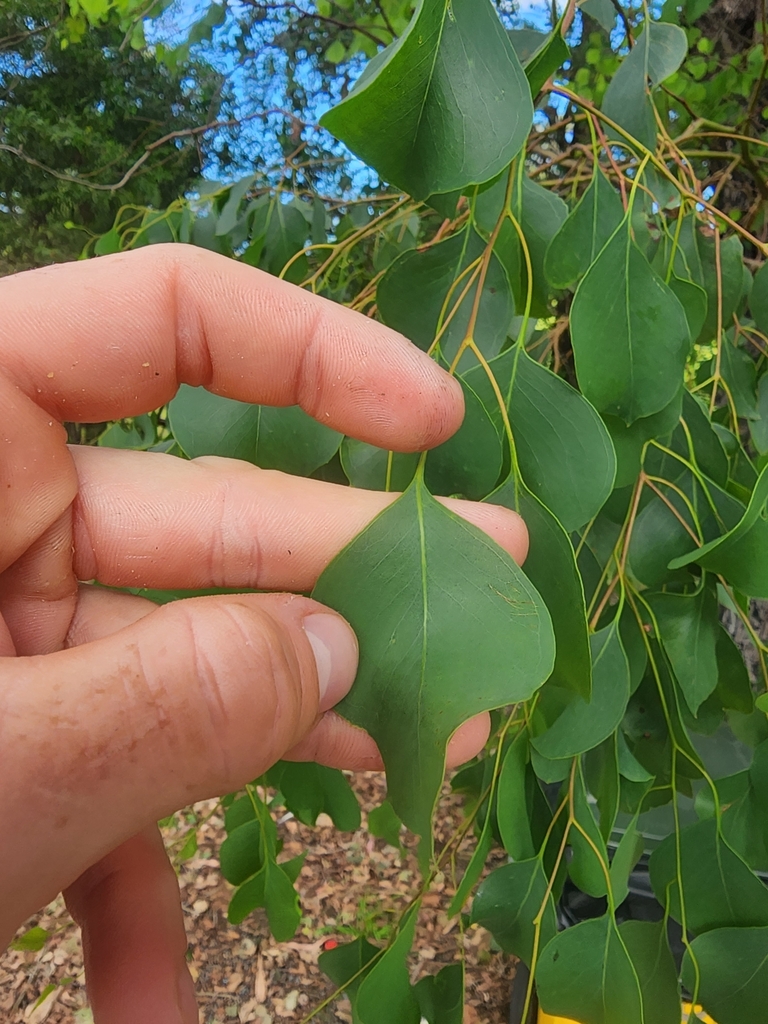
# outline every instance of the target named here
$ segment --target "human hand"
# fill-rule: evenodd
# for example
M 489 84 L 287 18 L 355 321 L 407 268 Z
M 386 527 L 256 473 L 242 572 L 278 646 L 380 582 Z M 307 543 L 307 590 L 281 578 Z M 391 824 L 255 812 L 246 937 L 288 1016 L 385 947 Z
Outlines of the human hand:
M 237 789 L 282 757 L 311 758 L 344 768 L 379 767 L 378 753 L 371 739 L 329 711 L 353 683 L 358 652 L 350 629 L 339 616 L 306 598 L 277 593 L 203 598 L 157 607 L 142 599 L 78 583 L 85 579 L 116 587 L 190 588 L 225 587 L 307 592 L 331 558 L 395 496 L 293 478 L 229 460 L 207 458 L 190 462 L 159 454 L 67 446 L 61 420 L 96 422 L 140 414 L 168 402 L 182 381 L 245 401 L 279 405 L 298 404 L 324 423 L 382 447 L 416 451 L 438 444 L 453 433 L 463 417 L 460 387 L 422 353 L 382 325 L 230 260 L 187 246 L 156 246 L 129 253 L 26 273 L 0 281 L 0 636 L 0 814 L 5 838 L 0 850 L 0 942 L 7 942 L 23 919 L 63 890 L 83 930 L 90 998 L 98 1024 L 191 1024 L 197 1020 L 176 880 L 153 822 L 188 803 Z M 488 532 L 520 561 L 526 549 L 525 529 L 516 514 L 491 506 L 452 501 L 452 508 Z M 455 734 L 448 759 L 460 764 L 484 743 L 488 719 L 480 717 Z

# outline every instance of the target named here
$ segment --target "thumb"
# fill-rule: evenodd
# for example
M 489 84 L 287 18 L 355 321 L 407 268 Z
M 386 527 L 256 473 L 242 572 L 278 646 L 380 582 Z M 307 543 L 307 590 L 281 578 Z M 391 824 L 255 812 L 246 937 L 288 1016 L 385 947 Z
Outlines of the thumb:
M 27 916 L 76 879 L 84 869 L 147 824 L 187 804 L 239 788 L 280 759 L 351 686 L 357 668 L 357 644 L 351 629 L 340 616 L 309 599 L 287 595 L 241 595 L 192 599 L 167 605 L 107 638 L 50 655 L 0 660 L 0 748 L 3 764 L 0 815 L 8 841 L 0 845 L 0 874 L 5 892 L 0 911 L 0 941 Z

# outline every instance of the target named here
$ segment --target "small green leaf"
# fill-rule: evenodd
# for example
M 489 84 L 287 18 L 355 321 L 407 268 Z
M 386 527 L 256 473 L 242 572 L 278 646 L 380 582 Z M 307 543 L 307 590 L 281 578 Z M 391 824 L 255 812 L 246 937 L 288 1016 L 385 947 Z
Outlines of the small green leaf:
M 282 761 L 272 768 L 268 775 L 269 782 L 281 791 L 286 808 L 305 824 L 314 826 L 318 815 L 323 812 L 329 815 L 338 829 L 342 831 L 356 831 L 360 826 L 360 807 L 347 779 L 339 770 L 309 762 L 296 762 Z
M 578 6 L 588 15 L 596 20 L 607 33 L 611 33 L 616 22 L 617 12 L 611 0 L 586 0 Z
M 421 979 L 415 986 L 415 994 L 417 998 L 422 1018 L 429 1024 L 462 1024 L 464 1017 L 464 962 L 448 965 L 440 970 L 437 975 L 429 975 Z
M 542 1008 L 548 1014 L 595 1024 L 651 1024 L 643 1015 L 641 989 L 636 971 L 612 917 L 605 916 L 583 922 L 556 935 L 543 950 L 536 972 L 538 997 Z
M 679 391 L 683 370 L 690 346 L 688 326 L 682 306 L 672 291 L 655 272 L 633 240 L 628 216 L 603 249 L 577 288 L 571 312 L 571 333 L 577 377 L 584 395 L 600 412 L 617 416 L 629 425 L 639 419 L 651 416 L 668 406 Z
M 710 931 L 694 939 L 684 957 L 682 969 L 683 983 L 690 989 L 696 988 L 699 999 L 708 1013 L 720 1024 L 745 1024 L 763 1019 L 768 1001 L 768 927 L 728 927 Z
M 650 861 L 650 878 L 656 897 L 677 921 L 681 921 L 680 884 L 683 889 L 686 927 L 695 934 L 729 926 L 768 926 L 768 890 L 741 859 L 727 845 L 719 834 L 716 819 L 709 818 L 683 828 L 679 834 L 679 854 L 674 834 L 665 839 L 652 854 Z M 678 856 L 681 870 L 679 878 L 676 864 Z
M 724 535 L 681 557 L 676 558 L 670 562 L 670 568 L 674 569 L 696 563 L 713 573 L 722 574 L 730 584 L 743 593 L 756 598 L 768 598 L 768 512 L 765 507 L 768 500 L 768 466 L 761 474 L 755 487 L 748 506 L 739 523 Z
M 572 757 L 595 747 L 613 733 L 623 718 L 630 695 L 629 666 L 619 632 L 618 621 L 614 621 L 590 637 L 593 670 L 591 699 L 586 701 L 576 694 L 556 694 L 549 684 L 542 692 L 539 708 L 549 726 L 531 741 L 539 753 L 550 759 Z
M 10 945 L 10 949 L 17 951 L 29 952 L 38 952 L 44 947 L 50 935 L 48 931 L 42 927 L 34 926 L 26 931 L 23 935 L 13 940 Z
M 346 436 L 341 444 L 340 455 L 342 467 L 352 486 L 372 490 L 389 490 L 397 492 L 405 490 L 411 482 L 416 471 L 420 457 L 419 453 L 399 453 L 387 451 Z
M 263 845 L 261 820 L 253 818 L 231 832 L 220 847 L 220 861 L 222 874 L 232 885 L 239 885 L 260 871 L 264 864 L 265 851 Z
M 569 873 L 576 886 L 584 892 L 594 897 L 605 896 L 608 890 L 609 866 L 606 846 L 589 803 L 581 766 L 579 764 L 574 777 L 572 810 L 574 821 L 567 836 L 573 854 L 569 867 Z
M 431 836 L 431 815 L 442 781 L 447 740 L 461 723 L 478 712 L 528 698 L 549 674 L 555 655 L 550 619 L 540 598 L 510 557 L 481 532 L 433 500 L 418 476 L 403 496 L 388 508 L 333 561 L 320 578 L 312 596 L 343 614 L 354 628 L 360 644 L 360 665 L 355 686 L 335 711 L 369 732 L 379 746 L 387 771 L 389 799 L 406 826 L 425 839 Z M 482 679 L 483 686 L 467 687 L 467 679 Z M 415 778 L 413 763 L 421 766 Z
M 197 828 L 191 828 L 178 855 L 178 860 L 182 862 L 190 859 L 194 856 L 198 849 Z
M 386 799 L 382 804 L 369 812 L 367 822 L 368 832 L 373 836 L 384 839 L 390 845 L 397 849 L 401 847 L 400 833 L 402 826 L 402 822 L 395 812 L 390 802 Z
M 718 672 L 717 697 L 723 707 L 737 711 L 745 715 L 751 715 L 754 705 L 754 697 L 747 668 L 740 650 L 724 627 L 721 627 L 717 634 L 716 648 L 717 668 Z
M 531 832 L 526 795 L 526 768 L 528 756 L 527 730 L 522 729 L 515 737 L 509 746 L 503 760 L 498 780 L 496 813 L 498 829 L 503 845 L 509 856 L 518 861 L 534 857 L 536 853 Z
M 553 680 L 587 699 L 591 693 L 592 670 L 583 586 L 570 539 L 557 519 L 521 482 L 511 477 L 486 499 L 490 503 L 499 504 L 518 512 L 526 524 L 529 535 L 529 550 L 525 565 L 526 574 L 543 598 L 551 617 L 556 643 L 556 649 Z
M 695 595 L 665 594 L 653 595 L 649 600 L 658 625 L 659 637 L 690 710 L 695 716 L 702 702 L 716 689 L 718 678 L 716 647 L 719 632 L 718 605 L 714 592 L 703 585 Z
M 511 162 L 524 143 L 531 125 L 533 109 L 528 80 L 490 0 L 420 0 L 414 17 L 402 37 L 371 61 L 350 95 L 322 118 L 321 123 L 385 179 L 419 199 L 489 181 Z
M 445 360 L 451 363 L 466 335 L 474 304 L 477 281 L 471 287 L 454 312 L 472 273 L 461 274 L 478 260 L 485 248 L 485 241 L 474 231 L 463 231 L 423 251 L 410 250 L 397 258 L 378 284 L 377 297 L 379 314 L 387 325 L 399 331 L 424 350 L 430 347 L 443 324 L 447 324 L 440 338 L 440 350 Z M 499 352 L 508 334 L 515 309 L 513 296 L 505 270 L 497 256 L 492 255 L 485 280 L 474 331 L 475 341 L 486 358 L 491 358 Z M 475 357 L 468 353 L 466 366 L 476 363 Z
M 176 441 L 190 459 L 205 455 L 215 455 L 247 461 L 266 469 L 278 469 L 296 475 L 307 476 L 329 461 L 340 447 L 342 435 L 315 421 L 297 406 L 281 408 L 248 404 L 212 394 L 202 388 L 194 388 L 183 385 L 169 406 L 169 421 Z
M 623 128 L 647 148 L 655 151 L 657 130 L 648 88 L 648 78 L 652 86 L 656 86 L 676 72 L 687 55 L 688 45 L 686 34 L 679 26 L 647 20 L 644 30 L 614 76 L 605 93 L 602 108 L 605 115 Z M 623 143 L 623 137 L 613 132 L 612 137 Z
M 354 941 L 321 953 L 318 959 L 318 965 L 323 972 L 328 975 L 334 984 L 345 991 L 352 1004 L 354 1024 L 360 1024 L 360 1020 L 355 1011 L 357 993 L 364 978 L 371 968 L 371 962 L 381 951 L 361 936 Z
M 465 416 L 459 430 L 447 441 L 428 452 L 425 467 L 425 482 L 431 492 L 447 496 L 457 494 L 472 500 L 479 500 L 489 493 L 498 481 L 502 464 L 502 450 L 501 439 L 493 420 L 469 383 L 461 379 L 465 403 Z
M 624 213 L 620 197 L 596 163 L 592 181 L 576 205 L 549 244 L 544 261 L 545 274 L 554 288 L 564 290 L 575 284 L 587 271 L 623 219 Z
M 413 944 L 418 908 L 417 903 L 405 915 L 396 938 L 377 960 L 360 984 L 355 1002 L 355 1009 L 362 1024 L 391 1024 L 396 1021 L 400 1024 L 419 1024 L 421 1015 L 416 995 L 410 983 L 406 960 Z
M 489 930 L 503 950 L 520 958 L 530 967 L 536 951 L 544 948 L 557 932 L 557 925 L 554 902 L 548 887 L 547 876 L 540 858 L 533 858 L 504 865 L 496 869 L 481 883 L 472 905 L 471 920 Z M 534 921 L 544 906 L 538 943 Z
M 458 914 L 462 909 L 484 870 L 493 842 L 493 833 L 491 827 L 491 816 L 487 815 L 471 857 L 462 877 L 459 885 L 448 907 L 447 913 L 450 917 Z
M 642 995 L 645 1024 L 679 1024 L 681 1017 L 681 1008 L 676 965 L 669 947 L 665 922 L 631 920 L 620 924 L 619 932 L 640 982 Z

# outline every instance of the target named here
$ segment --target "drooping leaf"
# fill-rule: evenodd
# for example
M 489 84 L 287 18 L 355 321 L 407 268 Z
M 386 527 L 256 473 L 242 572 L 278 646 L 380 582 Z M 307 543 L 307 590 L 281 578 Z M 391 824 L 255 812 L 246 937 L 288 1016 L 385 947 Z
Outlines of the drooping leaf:
M 425 482 L 432 493 L 448 496 L 455 494 L 474 500 L 482 499 L 498 482 L 502 464 L 501 438 L 492 418 L 468 382 L 461 380 L 465 403 L 465 416 L 460 428 L 451 438 L 428 453 L 425 466 Z
M 384 178 L 419 199 L 489 181 L 510 163 L 522 146 L 531 125 L 533 107 L 527 79 L 508 37 L 490 0 L 420 0 L 412 21 L 401 38 L 371 61 L 350 95 L 322 118 L 322 124 Z
M 590 636 L 590 642 L 593 670 L 591 699 L 585 702 L 578 694 L 568 694 L 567 702 L 550 722 L 548 715 L 551 690 L 549 686 L 542 693 L 539 706 L 549 726 L 531 741 L 539 753 L 551 759 L 571 757 L 596 747 L 615 730 L 623 718 L 630 695 L 629 665 L 622 643 L 617 620 L 610 624 Z M 552 699 L 552 707 L 557 709 L 557 703 Z
M 768 374 L 763 373 L 758 383 L 755 409 L 759 417 L 749 420 L 750 435 L 756 451 L 761 455 L 768 453 Z
M 623 219 L 624 213 L 619 195 L 596 163 L 591 183 L 549 244 L 545 254 L 544 268 L 547 278 L 555 289 L 567 289 L 576 283 L 587 271 Z
M 313 596 L 341 612 L 355 629 L 360 645 L 360 666 L 355 686 L 335 711 L 367 730 L 376 739 L 387 770 L 389 800 L 405 824 L 422 837 L 429 837 L 432 810 L 442 781 L 447 740 L 459 724 L 476 713 L 528 698 L 550 673 L 555 654 L 549 615 L 535 590 L 508 556 L 486 536 L 432 499 L 418 475 L 414 483 L 333 561 L 319 580 Z M 468 686 L 471 679 L 482 680 L 482 686 Z
M 617 465 L 615 488 L 627 486 L 635 481 L 639 472 L 642 453 L 646 442 L 652 439 L 668 440 L 678 424 L 682 410 L 683 394 L 684 388 L 680 388 L 669 404 L 652 416 L 638 419 L 628 426 L 620 417 L 608 415 L 602 417 L 610 435 L 616 455 Z
M 719 834 L 716 819 L 709 818 L 683 828 L 679 837 L 679 859 L 681 873 L 678 878 L 675 834 L 666 838 L 652 854 L 650 861 L 650 877 L 656 897 L 675 919 L 681 921 L 680 885 L 683 890 L 686 927 L 695 934 L 729 926 L 768 926 L 768 890 L 743 861 L 728 846 Z
M 283 796 L 286 808 L 292 812 L 298 820 L 313 827 L 320 813 L 327 813 L 340 831 L 356 831 L 360 826 L 361 817 L 359 804 L 345 776 L 338 770 L 310 762 L 281 761 L 270 770 L 268 777 L 269 783 L 279 789 Z
M 680 390 L 680 382 L 690 345 L 688 326 L 683 309 L 675 295 L 652 268 L 633 240 L 627 217 L 592 265 L 576 291 L 571 312 L 571 333 L 576 370 L 582 392 L 600 412 L 617 416 L 629 424 L 659 412 L 670 404 Z
M 735 346 L 732 340 L 732 331 L 724 334 L 721 343 L 720 373 L 735 407 L 738 416 L 751 420 L 758 420 L 756 370 L 755 363 L 743 349 Z
M 568 208 L 562 199 L 553 192 L 534 182 L 519 168 L 513 169 L 515 176 L 510 198 L 510 209 L 519 223 L 526 241 L 533 272 L 532 301 L 531 310 L 532 316 L 548 316 L 551 311 L 549 304 L 549 285 L 544 272 L 544 260 L 548 246 L 568 215 Z M 527 264 L 522 251 L 518 232 L 507 217 L 502 222 L 495 250 L 506 270 L 514 294 L 516 309 L 521 313 L 526 306 L 528 283 Z M 493 231 L 502 212 L 508 189 L 506 176 L 502 176 L 496 184 L 477 195 L 474 204 L 474 217 L 477 228 L 487 237 Z
M 724 535 L 681 557 L 675 558 L 670 564 L 670 568 L 679 568 L 695 562 L 711 572 L 723 575 L 729 583 L 743 593 L 755 598 L 768 598 L 768 512 L 765 505 L 768 500 L 768 467 L 762 472 L 754 489 L 748 506 L 739 523 Z
M 267 859 L 257 873 L 242 884 L 235 892 L 230 902 L 227 919 L 233 924 L 238 924 L 256 908 L 265 907 L 271 932 L 277 941 L 284 942 L 292 938 L 298 926 L 301 916 L 297 894 L 291 879 L 281 866 L 271 859 Z
M 320 954 L 317 964 L 338 988 L 343 988 L 351 1003 L 354 1024 L 360 1024 L 360 1019 L 356 1012 L 357 993 L 364 977 L 371 969 L 371 962 L 381 951 L 362 936 L 352 942 L 343 944 Z
M 189 458 L 212 455 L 244 460 L 266 469 L 277 469 L 297 475 L 308 475 L 331 459 L 340 446 L 342 435 L 315 421 L 297 406 L 281 408 L 248 404 L 212 394 L 202 388 L 194 388 L 183 385 L 169 406 L 170 425 L 177 442 Z
M 415 992 L 422 1018 L 428 1024 L 462 1024 L 464 1016 L 464 962 L 446 965 L 435 975 L 429 975 L 421 979 L 415 986 Z
M 493 834 L 491 826 L 491 816 L 487 814 L 484 823 L 471 857 L 462 877 L 458 887 L 447 909 L 448 916 L 454 916 L 461 911 L 483 872 L 489 854 L 493 843 Z
M 610 868 L 610 876 L 611 888 L 615 904 L 620 905 L 627 896 L 629 889 L 629 878 L 643 852 L 644 843 L 642 834 L 638 831 L 637 824 L 640 808 L 626 827 L 612 858 Z
M 572 809 L 574 821 L 568 833 L 568 841 L 572 851 L 572 858 L 569 867 L 569 873 L 576 886 L 584 892 L 594 897 L 605 896 L 608 890 L 609 878 L 609 864 L 605 841 L 601 834 L 588 799 L 581 765 L 579 764 L 574 775 Z
M 386 324 L 402 333 L 425 351 L 431 346 L 440 328 L 448 321 L 447 325 L 440 337 L 440 349 L 445 359 L 451 362 L 467 332 L 478 282 L 473 283 L 452 317 L 448 320 L 471 278 L 471 271 L 461 276 L 464 271 L 479 260 L 485 248 L 484 240 L 474 231 L 463 231 L 423 251 L 408 251 L 398 258 L 386 272 L 378 285 L 377 296 L 379 313 Z M 507 336 L 515 309 L 511 288 L 504 268 L 495 253 L 491 259 L 485 280 L 474 332 L 475 341 L 487 359 L 499 352 Z M 476 360 L 469 353 L 465 358 L 470 366 Z
M 400 835 L 402 824 L 389 801 L 385 799 L 383 803 L 369 812 L 367 822 L 368 832 L 372 835 L 383 839 L 390 845 L 397 849 L 401 846 Z
M 494 358 L 489 364 L 506 404 L 521 473 L 527 485 L 561 522 L 566 531 L 570 532 L 582 526 L 597 514 L 614 487 L 615 455 L 609 435 L 601 419 L 589 402 L 565 381 L 535 361 L 521 348 L 516 347 Z M 497 397 L 483 367 L 475 367 L 464 375 L 501 429 L 502 424 Z
M 671 663 L 675 675 L 690 710 L 695 715 L 701 705 L 717 686 L 718 674 L 716 647 L 719 632 L 718 605 L 714 592 L 703 585 L 698 593 L 690 596 L 670 593 L 655 595 L 649 600 L 658 624 L 661 643 Z
M 721 628 L 717 634 L 716 651 L 718 675 L 717 696 L 723 707 L 748 715 L 752 713 L 754 706 L 754 697 L 747 669 L 741 652 L 725 628 Z
M 518 55 L 523 62 L 525 73 L 530 85 L 532 96 L 537 96 L 553 73 L 559 69 L 569 58 L 570 52 L 562 34 L 562 17 L 551 33 L 535 33 L 541 37 L 541 44 L 524 58 L 521 53 L 519 47 L 515 45 L 515 36 L 524 33 L 531 33 L 530 29 L 511 30 L 509 35 Z
M 668 944 L 665 923 L 639 920 L 628 920 L 619 925 L 620 934 L 638 977 L 641 987 L 645 1024 L 678 1024 L 681 1018 L 681 1008 L 676 965 Z
M 602 103 L 603 113 L 646 147 L 655 151 L 657 129 L 647 84 L 656 86 L 677 71 L 689 50 L 686 34 L 679 26 L 647 20 L 644 30 L 610 82 Z M 623 143 L 623 137 L 613 132 L 611 137 Z
M 586 784 L 589 791 L 596 800 L 598 812 L 598 823 L 601 835 L 607 844 L 611 837 L 619 808 L 620 792 L 620 778 L 618 760 L 617 737 L 615 731 L 605 740 L 587 753 L 583 760 L 583 766 Z
M 419 1024 L 421 1016 L 419 1005 L 415 992 L 410 983 L 406 959 L 412 947 L 418 913 L 418 903 L 407 914 L 401 923 L 397 937 L 378 959 L 360 983 L 355 1001 L 355 1008 L 361 1024 L 391 1024 L 396 1020 L 400 1024 Z
M 642 994 L 637 974 L 612 917 L 605 916 L 580 923 L 556 935 L 543 951 L 536 973 L 538 995 L 542 1010 L 552 1015 L 591 1024 L 648 1024 L 642 1009 Z
M 417 468 L 420 457 L 418 453 L 404 453 L 390 452 L 350 437 L 345 437 L 340 448 L 340 458 L 343 469 L 352 486 L 372 490 L 390 490 L 395 492 L 405 490 L 412 480 Z
M 523 729 L 515 737 L 504 756 L 497 786 L 497 800 L 496 809 L 498 830 L 505 849 L 514 860 L 519 861 L 534 857 L 536 853 L 532 836 L 526 794 L 526 768 L 528 753 L 527 731 Z
M 263 838 L 261 820 L 254 818 L 232 831 L 220 848 L 220 863 L 223 876 L 233 885 L 239 885 L 262 869 L 266 858 L 276 855 L 272 840 Z
M 768 333 L 768 271 L 766 263 L 763 263 L 755 276 L 750 294 L 749 302 L 750 310 L 758 329 L 764 333 Z
M 612 31 L 616 21 L 617 16 L 617 12 L 610 0 L 585 0 L 579 6 L 585 13 L 596 20 L 604 30 L 608 33 Z
M 494 870 L 480 885 L 472 905 L 471 920 L 489 930 L 498 944 L 503 950 L 520 958 L 530 967 L 536 950 L 541 951 L 556 934 L 557 926 L 554 904 L 543 865 L 539 857 L 507 864 Z M 534 920 L 544 907 L 537 943 Z
M 529 549 L 525 564 L 525 573 L 544 599 L 552 621 L 556 643 L 556 649 L 553 679 L 588 700 L 592 685 L 592 671 L 583 584 L 570 540 L 558 520 L 521 482 L 511 477 L 486 499 L 490 503 L 499 504 L 519 512 L 527 526 L 529 537 Z
M 679 246 L 675 266 L 680 268 L 679 276 L 685 276 L 684 266 L 693 281 L 705 288 L 707 299 L 707 313 L 705 322 L 695 341 L 704 345 L 716 338 L 719 308 L 721 325 L 724 330 L 729 328 L 741 295 L 743 284 L 743 248 L 737 235 L 732 235 L 720 241 L 719 261 L 714 238 L 703 235 L 699 229 L 699 223 L 693 214 L 684 218 L 679 237 Z
M 691 989 L 697 987 L 698 997 L 707 1012 L 720 1024 L 744 1024 L 762 1019 L 768 1004 L 768 927 L 729 927 L 712 930 L 694 939 L 683 960 L 682 974 L 684 984 Z

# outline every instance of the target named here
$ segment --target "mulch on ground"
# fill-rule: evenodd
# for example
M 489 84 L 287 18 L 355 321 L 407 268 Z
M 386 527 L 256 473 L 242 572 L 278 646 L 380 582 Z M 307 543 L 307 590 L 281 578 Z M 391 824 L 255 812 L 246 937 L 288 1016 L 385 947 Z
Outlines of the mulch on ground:
M 232 888 L 221 878 L 217 853 L 225 834 L 217 801 L 206 802 L 178 814 L 163 831 L 167 847 L 178 858 L 193 828 L 197 831 L 198 848 L 193 857 L 179 864 L 179 881 L 188 934 L 190 967 L 197 984 L 201 1024 L 232 1021 L 261 1024 L 298 1024 L 333 994 L 333 986 L 317 965 L 318 956 L 329 943 L 346 941 L 364 931 L 371 940 L 383 945 L 392 926 L 418 890 L 420 882 L 411 836 L 401 850 L 367 834 L 364 814 L 382 802 L 386 793 L 382 774 L 360 773 L 351 780 L 363 808 L 363 827 L 356 833 L 340 833 L 321 815 L 316 828 L 308 828 L 285 814 L 278 825 L 285 860 L 309 849 L 298 883 L 304 917 L 293 941 L 280 944 L 271 939 L 264 914 L 259 910 L 235 928 L 226 918 Z M 11 1024 L 86 1024 L 92 1020 L 88 1007 L 79 934 L 60 898 L 25 924 L 19 935 L 36 925 L 52 934 L 39 952 L 9 950 L 0 959 L 0 1019 Z M 412 981 L 464 956 L 466 972 L 466 1003 L 464 1024 L 501 1024 L 508 1019 L 509 993 L 515 962 L 491 948 L 490 934 L 475 925 L 462 931 L 460 919 L 445 914 L 454 890 L 451 878 L 439 876 L 423 900 L 410 968 Z M 439 846 L 450 838 L 463 821 L 460 800 L 446 792 L 439 812 L 436 838 Z M 321 1009 L 313 1019 L 318 1024 L 351 1023 L 350 1004 L 342 998 Z M 475 843 L 471 837 L 464 841 L 456 859 L 464 867 Z

